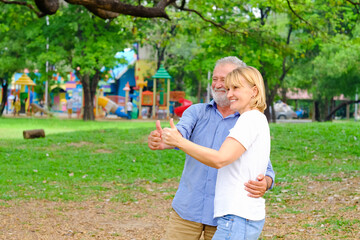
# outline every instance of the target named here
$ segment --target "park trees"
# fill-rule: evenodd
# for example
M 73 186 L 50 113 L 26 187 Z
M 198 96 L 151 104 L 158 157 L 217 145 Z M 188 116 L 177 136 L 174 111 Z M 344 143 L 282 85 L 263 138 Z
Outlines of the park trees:
M 296 11 L 307 19 L 307 23 L 304 27 L 304 33 L 300 40 L 308 47 L 302 49 L 303 58 L 296 59 L 294 71 L 288 79 L 289 86 L 306 89 L 312 94 L 314 102 L 314 119 L 318 121 L 331 120 L 333 115 L 341 106 L 334 106 L 334 97 L 343 94 L 348 97 L 353 98 L 359 86 L 360 82 L 358 75 L 360 63 L 358 58 L 359 44 L 359 13 L 356 6 L 347 1 L 343 2 L 335 1 L 317 1 L 312 11 L 307 11 L 305 6 L 298 6 Z M 356 101 L 350 101 L 347 103 L 352 103 Z
M 0 117 L 3 113 L 7 99 L 8 87 L 12 76 L 15 72 L 23 69 L 30 64 L 28 57 L 31 54 L 27 48 L 28 41 L 29 27 L 33 24 L 34 18 L 33 14 L 27 11 L 22 11 L 21 6 L 10 6 L 4 5 L 0 10 L 0 57 L 0 83 L 2 87 L 2 101 L 0 104 Z M 16 17 L 17 21 L 13 21 Z
M 105 67 L 111 68 L 116 65 L 118 60 L 115 57 L 115 53 L 122 50 L 128 45 L 129 31 L 124 30 L 125 26 L 121 21 L 114 20 L 112 21 L 106 21 L 84 11 L 83 7 L 79 6 L 69 5 L 62 8 L 60 14 L 55 15 L 50 18 L 50 24 L 44 28 L 44 35 L 48 37 L 50 46 L 48 51 L 42 51 L 38 56 L 42 61 L 41 66 L 45 66 L 44 62 L 48 60 L 58 72 L 65 72 L 75 68 L 75 73 L 82 83 L 84 103 L 83 116 L 83 120 L 94 120 L 94 99 L 98 83 L 103 74 L 102 69 Z
M 331 41 L 325 42 L 321 44 L 321 48 L 318 54 L 308 62 L 303 64 L 302 71 L 297 70 L 294 76 L 295 80 L 293 84 L 298 87 L 305 88 L 312 94 L 314 102 L 314 118 L 318 121 L 331 120 L 335 112 L 347 104 L 355 103 L 354 98 L 355 94 L 360 90 L 360 76 L 359 78 L 360 65 L 359 50 L 360 52 L 359 35 L 359 25 L 353 33 L 353 37 L 339 34 L 331 38 Z M 343 95 L 353 100 L 344 103 L 340 106 L 334 106 L 334 98 L 341 95 Z
M 38 16 L 58 12 L 50 17 L 50 26 L 43 25 L 37 29 L 49 38 L 50 48 L 48 54 L 44 51 L 37 56 L 37 61 L 42 61 L 41 66 L 45 66 L 44 61 L 48 61 L 60 71 L 66 67 L 78 70 L 77 74 L 83 83 L 84 89 L 85 104 L 91 104 L 97 80 L 101 74 L 101 66 L 111 67 L 114 63 L 110 51 L 120 51 L 133 36 L 139 44 L 151 44 L 158 53 L 158 65 L 162 61 L 174 77 L 178 86 L 184 83 L 188 92 L 199 98 L 207 83 L 207 72 L 212 69 L 216 60 L 222 57 L 230 55 L 238 56 L 248 64 L 258 68 L 263 73 L 269 107 L 271 105 L 279 91 L 291 87 L 300 87 L 325 95 L 325 91 L 319 91 L 330 78 L 325 74 L 314 74 L 314 66 L 325 66 L 323 73 L 331 73 L 326 70 L 329 64 L 323 64 L 325 60 L 336 56 L 330 53 L 334 51 L 341 51 L 342 44 L 352 41 L 351 45 L 357 45 L 354 30 L 359 17 L 358 5 L 350 1 L 321 0 L 317 1 L 292 1 L 286 0 L 264 1 L 257 0 L 245 1 L 221 1 L 214 2 L 202 0 L 196 1 L 139 1 L 135 4 L 127 1 L 108 2 L 110 1 L 85 2 L 74 0 L 66 7 L 57 6 L 56 1 L 47 1 L 55 10 L 45 10 L 41 13 L 28 2 L 26 6 L 36 12 Z M 106 14 L 116 13 L 108 16 L 106 22 L 88 13 L 88 9 L 98 16 L 94 9 L 94 4 Z M 92 119 L 90 105 L 86 105 L 84 119 Z M 33 38 L 43 47 L 46 43 L 46 37 Z M 108 39 L 118 39 L 120 35 L 122 40 L 115 43 Z M 86 9 L 75 4 L 86 5 Z M 0 2 L 7 3 L 12 1 L 0 0 Z M 266 111 L 267 116 L 270 120 L 270 112 Z M 127 6 L 120 11 L 119 6 Z M 320 96 L 318 101 L 323 101 Z M 344 81 L 344 77 L 338 80 Z

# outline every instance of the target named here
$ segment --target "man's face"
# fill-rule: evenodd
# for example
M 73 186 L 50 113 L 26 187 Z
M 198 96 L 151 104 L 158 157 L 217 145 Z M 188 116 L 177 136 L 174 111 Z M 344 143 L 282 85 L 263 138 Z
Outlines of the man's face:
M 220 106 L 225 107 L 223 106 L 228 106 L 231 104 L 230 103 L 227 97 L 227 92 L 225 88 L 225 76 L 236 68 L 236 66 L 232 64 L 220 64 L 214 68 L 212 80 L 212 83 L 211 92 L 215 102 Z

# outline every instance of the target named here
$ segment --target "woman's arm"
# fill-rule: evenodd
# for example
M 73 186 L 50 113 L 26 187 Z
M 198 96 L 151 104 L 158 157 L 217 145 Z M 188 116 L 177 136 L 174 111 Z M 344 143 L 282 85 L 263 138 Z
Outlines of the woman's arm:
M 163 135 L 164 143 L 170 145 L 177 147 L 182 150 L 186 153 L 204 164 L 218 169 L 227 165 L 233 162 L 239 158 L 246 150 L 241 143 L 234 139 L 230 137 L 226 138 L 226 139 L 218 151 L 198 145 L 182 137 L 180 133 L 177 130 L 174 124 L 172 118 L 170 121 L 171 128 L 167 128 L 163 129 Z

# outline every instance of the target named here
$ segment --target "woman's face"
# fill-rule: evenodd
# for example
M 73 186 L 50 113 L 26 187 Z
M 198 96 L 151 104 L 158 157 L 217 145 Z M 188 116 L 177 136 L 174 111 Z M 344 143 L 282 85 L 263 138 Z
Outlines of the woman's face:
M 232 85 L 229 89 L 227 95 L 228 98 L 230 102 L 230 108 L 231 110 L 239 112 L 241 114 L 252 109 L 250 104 L 252 99 L 256 94 L 255 87 L 251 87 L 247 81 L 245 79 L 241 78 L 241 86 L 236 87 Z

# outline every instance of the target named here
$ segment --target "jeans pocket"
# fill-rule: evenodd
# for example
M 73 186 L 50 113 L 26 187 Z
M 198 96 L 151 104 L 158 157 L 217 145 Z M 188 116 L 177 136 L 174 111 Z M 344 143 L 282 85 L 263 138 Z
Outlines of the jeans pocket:
M 228 231 L 230 232 L 232 228 L 234 222 L 234 218 L 228 215 L 225 216 L 218 219 L 218 225 L 217 229 L 222 230 Z

